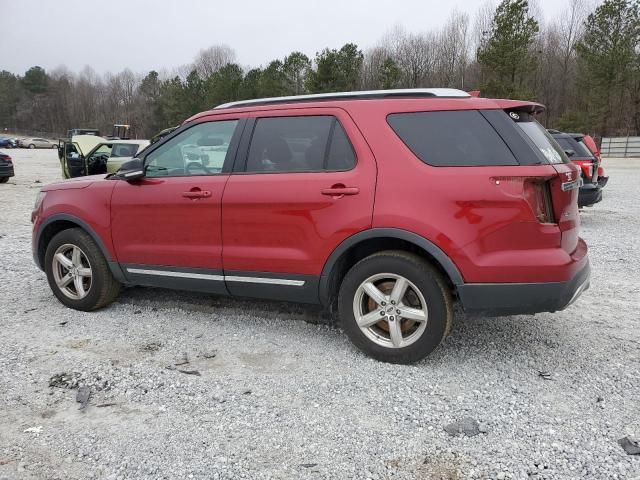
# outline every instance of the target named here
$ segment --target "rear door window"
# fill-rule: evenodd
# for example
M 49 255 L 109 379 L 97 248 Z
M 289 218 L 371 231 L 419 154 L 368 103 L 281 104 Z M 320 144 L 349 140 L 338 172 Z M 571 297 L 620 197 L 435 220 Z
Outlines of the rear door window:
M 257 118 L 252 137 L 245 172 L 270 172 L 274 173 L 334 171 L 348 170 L 354 167 L 356 162 L 354 151 L 345 132 L 335 116 L 327 115 L 316 116 L 294 116 Z
M 495 130 L 478 110 L 466 110 L 462 111 L 451 111 L 400 113 L 388 115 L 387 120 L 392 129 L 405 144 L 421 161 L 432 166 L 483 166 L 518 165 L 516 158 Z

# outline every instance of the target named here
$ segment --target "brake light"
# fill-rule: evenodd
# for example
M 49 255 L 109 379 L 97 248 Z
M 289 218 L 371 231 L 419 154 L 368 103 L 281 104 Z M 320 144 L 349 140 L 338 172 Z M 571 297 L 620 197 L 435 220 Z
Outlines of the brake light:
M 527 179 L 524 183 L 524 196 L 530 206 L 535 217 L 540 223 L 554 223 L 554 218 L 550 190 L 548 182 L 537 179 Z
M 593 163 L 587 163 L 585 164 L 581 164 L 580 166 L 583 173 L 586 178 L 589 179 L 592 177 L 593 173 Z
M 535 219 L 541 223 L 555 223 L 551 194 L 549 183 L 550 177 L 493 177 L 491 180 L 505 193 L 511 196 L 522 198 L 527 202 Z

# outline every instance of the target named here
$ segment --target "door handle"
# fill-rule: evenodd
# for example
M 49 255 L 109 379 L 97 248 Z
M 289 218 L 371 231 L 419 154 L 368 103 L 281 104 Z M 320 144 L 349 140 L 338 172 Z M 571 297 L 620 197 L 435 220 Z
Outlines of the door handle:
M 190 191 L 184 192 L 183 191 L 182 196 L 186 198 L 193 199 L 206 198 L 211 197 L 211 191 L 203 190 L 200 189 L 196 187 L 194 189 L 193 187 Z
M 321 194 L 324 195 L 331 196 L 335 198 L 340 198 L 346 195 L 356 195 L 360 192 L 358 187 L 347 187 L 341 184 L 336 184 L 329 188 L 323 189 L 321 190 Z

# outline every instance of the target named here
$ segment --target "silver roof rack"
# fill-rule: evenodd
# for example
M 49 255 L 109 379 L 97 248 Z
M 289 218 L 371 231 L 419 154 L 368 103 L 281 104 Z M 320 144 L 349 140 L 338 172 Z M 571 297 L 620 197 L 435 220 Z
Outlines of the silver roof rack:
M 381 90 L 359 91 L 327 93 L 292 96 L 275 97 L 247 100 L 225 103 L 214 107 L 214 109 L 221 109 L 246 106 L 252 106 L 285 103 L 295 103 L 312 101 L 333 100 L 348 100 L 369 99 L 392 98 L 431 98 L 435 97 L 454 98 L 467 98 L 471 96 L 466 92 L 458 89 L 446 88 L 416 88 L 414 89 L 401 89 Z

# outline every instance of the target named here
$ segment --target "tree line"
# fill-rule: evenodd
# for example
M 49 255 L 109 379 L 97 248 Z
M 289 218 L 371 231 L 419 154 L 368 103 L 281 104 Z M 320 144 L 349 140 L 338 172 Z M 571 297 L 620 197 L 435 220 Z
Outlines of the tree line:
M 170 73 L 153 71 L 144 75 L 126 69 L 119 73 L 99 75 L 89 67 L 76 74 L 63 67 L 48 72 L 36 65 L 21 75 L 0 71 L 0 128 L 38 130 L 62 135 L 69 128 L 99 128 L 107 133 L 114 123 L 132 124 L 138 137 L 149 137 L 161 129 L 178 124 L 193 114 L 225 102 L 263 97 L 357 90 L 428 87 L 448 87 L 480 91 L 483 97 L 513 98 L 538 101 L 548 106 L 543 122 L 548 126 L 562 130 L 587 132 L 597 136 L 640 134 L 640 20 L 637 0 L 606 0 L 593 9 L 588 8 L 584 0 L 569 0 L 563 12 L 550 22 L 541 21 L 536 5 L 524 0 L 504 0 L 496 6 L 487 2 L 472 16 L 454 10 L 440 30 L 417 33 L 407 32 L 398 26 L 381 38 L 377 44 L 364 50 L 351 42 L 339 48 L 325 48 L 312 58 L 298 51 L 259 67 L 249 68 L 240 65 L 232 48 L 225 45 L 216 45 L 200 51 L 193 62 Z

